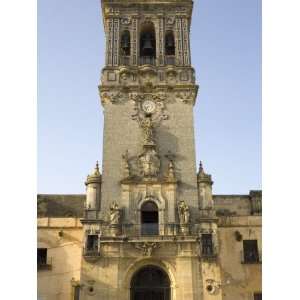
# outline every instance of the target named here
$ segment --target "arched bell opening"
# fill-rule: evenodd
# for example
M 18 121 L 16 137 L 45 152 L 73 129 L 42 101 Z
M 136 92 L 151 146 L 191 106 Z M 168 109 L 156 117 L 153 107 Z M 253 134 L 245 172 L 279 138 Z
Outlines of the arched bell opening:
M 129 65 L 130 62 L 131 48 L 130 32 L 127 30 L 126 30 L 122 32 L 121 36 L 120 51 L 121 65 Z
M 149 265 L 142 268 L 136 272 L 132 278 L 130 286 L 130 300 L 171 300 L 171 295 L 170 280 L 168 276 L 165 271 L 158 267 L 153 265 Z
M 154 26 L 152 22 L 147 22 L 142 25 L 140 33 L 140 65 L 147 64 L 155 65 L 156 53 L 156 45 L 155 30 Z
M 157 204 L 152 201 L 147 201 L 142 205 L 141 210 L 141 234 L 144 235 L 158 235 L 159 233 L 159 214 Z
M 174 35 L 172 31 L 167 31 L 165 37 L 165 51 L 166 55 L 175 55 L 175 42 Z
M 175 42 L 174 35 L 173 31 L 167 31 L 165 35 L 165 46 L 166 64 L 169 65 L 174 65 L 175 63 Z

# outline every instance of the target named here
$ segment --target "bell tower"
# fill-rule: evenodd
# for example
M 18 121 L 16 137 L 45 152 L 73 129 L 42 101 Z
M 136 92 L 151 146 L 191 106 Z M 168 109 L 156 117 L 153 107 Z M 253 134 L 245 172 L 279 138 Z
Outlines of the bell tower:
M 215 294 L 214 300 L 222 299 L 214 292 L 206 292 L 207 279 L 205 274 L 214 274 L 214 278 L 218 277 L 217 254 L 217 225 L 211 190 L 212 182 L 209 175 L 205 174 L 202 165 L 197 175 L 195 157 L 193 107 L 196 100 L 198 88 L 195 82 L 195 72 L 191 64 L 190 31 L 193 0 L 101 0 L 106 40 L 106 64 L 102 71 L 99 92 L 104 115 L 102 176 L 98 167 L 87 179 L 87 202 L 83 219 L 84 243 L 81 276 L 82 291 L 80 299 L 90 299 L 94 296 L 100 299 L 117 300 L 162 299 L 166 300 L 201 299 L 210 299 L 208 293 Z M 157 282 L 149 286 L 149 278 L 158 278 Z M 143 283 L 142 275 L 148 283 Z
M 147 190 L 152 193 L 151 189 L 163 182 L 170 162 L 174 165 L 174 175 L 181 183 L 177 191 L 180 195 L 191 207 L 191 217 L 194 218 L 194 210 L 198 208 L 193 118 L 193 108 L 197 94 L 198 87 L 195 83 L 195 72 L 191 65 L 189 37 L 193 1 L 108 1 L 102 0 L 103 21 L 106 35 L 106 66 L 103 68 L 99 90 L 104 112 L 103 169 L 102 200 L 103 213 L 107 209 L 112 201 L 118 201 L 121 206 L 128 207 L 135 201 L 128 197 L 137 197 L 124 191 L 135 183 L 141 183 L 147 181 Z M 148 175 L 146 158 L 141 157 L 143 152 L 151 160 L 152 176 Z M 130 221 L 133 212 L 131 208 L 124 211 L 126 220 Z M 131 177 L 124 178 L 124 166 L 128 167 Z M 173 209 L 169 213 L 168 221 L 175 222 Z M 151 135 L 151 145 L 145 139 L 146 132 Z M 126 180 L 126 188 L 119 182 Z M 127 161 L 123 162 L 125 153 Z M 146 123 L 151 123 L 148 129 Z M 159 169 L 154 172 L 155 167 Z

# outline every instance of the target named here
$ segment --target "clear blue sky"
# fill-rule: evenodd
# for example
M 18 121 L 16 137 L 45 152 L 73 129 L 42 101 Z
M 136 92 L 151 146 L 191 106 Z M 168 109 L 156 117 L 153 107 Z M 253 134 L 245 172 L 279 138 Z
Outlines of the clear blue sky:
M 233 194 L 248 193 L 250 189 L 261 189 L 261 0 L 195 0 L 191 34 L 192 56 L 192 63 L 196 71 L 197 81 L 200 86 L 197 102 L 194 110 L 195 116 L 195 130 L 197 162 L 201 159 L 207 172 L 213 175 L 215 194 Z M 103 117 L 97 87 L 104 62 L 105 41 L 99 0 L 38 0 L 38 193 L 85 193 L 84 183 L 86 176 L 94 166 L 96 160 L 102 161 L 102 139 Z

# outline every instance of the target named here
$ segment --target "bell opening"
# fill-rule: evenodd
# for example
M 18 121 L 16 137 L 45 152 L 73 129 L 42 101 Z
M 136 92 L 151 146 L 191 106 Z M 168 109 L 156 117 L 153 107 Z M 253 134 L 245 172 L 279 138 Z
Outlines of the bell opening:
M 156 48 L 155 31 L 153 23 L 148 22 L 150 23 L 143 24 L 140 36 L 140 57 L 147 57 L 151 59 L 156 57 Z

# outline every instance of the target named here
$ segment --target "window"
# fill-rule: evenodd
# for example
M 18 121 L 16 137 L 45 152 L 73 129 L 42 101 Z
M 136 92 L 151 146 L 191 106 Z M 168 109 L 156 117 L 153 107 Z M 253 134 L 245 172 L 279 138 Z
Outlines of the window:
M 86 250 L 89 251 L 97 251 L 98 249 L 98 236 L 96 235 L 88 235 L 87 240 Z
M 51 262 L 49 258 L 47 256 L 47 248 L 38 248 L 37 251 L 37 265 L 38 269 L 50 269 L 51 267 Z
M 262 300 L 262 293 L 261 292 L 259 293 L 254 293 L 254 300 Z
M 211 234 L 203 234 L 201 235 L 202 251 L 202 255 L 205 256 L 210 256 L 214 255 L 213 247 L 212 236 Z
M 244 240 L 243 243 L 244 254 L 243 252 L 244 263 L 255 263 L 259 262 L 259 255 L 258 251 L 257 240 Z
M 141 211 L 142 236 L 143 235 L 158 235 L 158 210 L 157 206 L 154 202 L 150 201 L 146 201 L 142 206 Z
M 45 248 L 38 248 L 37 251 L 37 264 L 40 265 L 45 265 L 47 262 L 47 249 Z

